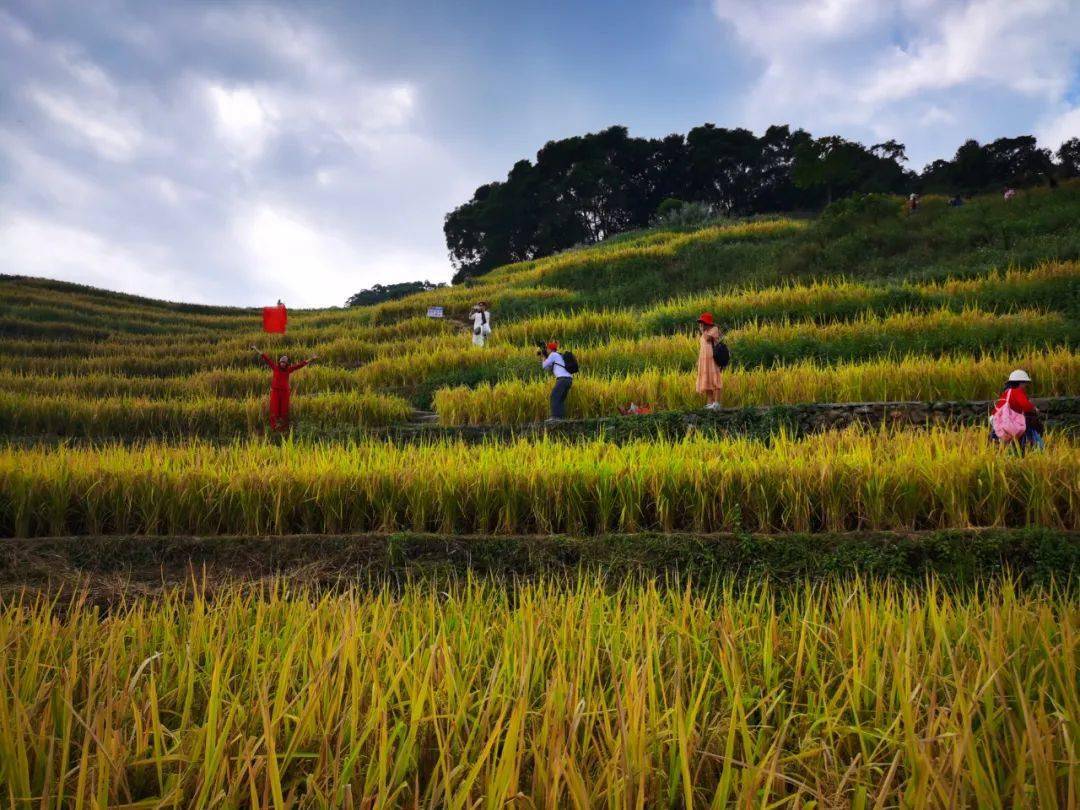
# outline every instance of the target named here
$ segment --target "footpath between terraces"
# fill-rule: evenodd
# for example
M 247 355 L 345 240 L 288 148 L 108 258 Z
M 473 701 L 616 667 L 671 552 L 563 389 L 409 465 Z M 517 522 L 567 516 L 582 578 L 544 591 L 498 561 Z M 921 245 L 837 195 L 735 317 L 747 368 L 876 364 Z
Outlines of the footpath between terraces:
M 650 414 L 528 423 L 517 425 L 442 425 L 433 419 L 434 414 L 415 412 L 411 421 L 380 428 L 346 425 L 299 422 L 290 434 L 267 434 L 272 440 L 307 440 L 330 441 L 381 439 L 399 442 L 461 441 L 471 443 L 537 438 L 585 441 L 595 439 L 616 442 L 654 438 L 676 439 L 689 435 L 742 435 L 765 438 L 782 431 L 791 438 L 855 426 L 921 428 L 937 426 L 961 427 L 987 425 L 991 402 L 987 400 L 921 401 L 814 403 L 687 411 L 669 411 Z M 230 442 L 252 437 L 251 431 L 211 432 L 194 428 L 188 432 L 166 431 L 79 431 L 44 433 L 32 436 L 10 435 L 0 437 L 0 443 L 21 446 L 109 442 L 134 443 L 152 439 L 179 441 L 195 438 L 215 442 Z M 1049 430 L 1071 432 L 1080 431 L 1080 396 L 1034 399 L 1044 416 Z

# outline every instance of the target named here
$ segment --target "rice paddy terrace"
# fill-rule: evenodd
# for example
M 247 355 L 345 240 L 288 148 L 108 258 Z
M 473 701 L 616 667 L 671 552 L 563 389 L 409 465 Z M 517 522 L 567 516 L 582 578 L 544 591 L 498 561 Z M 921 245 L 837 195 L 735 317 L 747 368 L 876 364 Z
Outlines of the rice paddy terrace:
M 1080 802 L 1080 604 L 1073 579 L 1080 564 L 1080 185 L 974 201 L 957 210 L 929 198 L 916 216 L 839 206 L 817 219 L 777 218 L 623 235 L 598 245 L 499 269 L 473 283 L 367 307 L 291 311 L 286 336 L 262 334 L 259 311 L 161 302 L 41 279 L 0 277 L 0 722 L 0 794 L 10 806 L 577 806 L 1078 806 Z M 984 408 L 1013 367 L 1028 369 L 1049 416 L 1046 450 L 1019 455 L 988 443 Z M 707 309 L 725 326 L 732 355 L 723 414 L 705 414 L 694 391 L 695 317 Z M 294 377 L 293 432 L 279 437 L 265 431 L 268 376 L 248 346 L 322 359 Z M 556 337 L 582 361 L 565 426 L 543 428 L 548 388 L 532 344 Z M 473 347 L 463 318 L 476 300 L 491 302 L 494 331 L 486 348 Z M 847 405 L 821 430 L 806 428 L 805 417 L 830 402 Z M 651 404 L 652 417 L 617 417 L 627 402 Z

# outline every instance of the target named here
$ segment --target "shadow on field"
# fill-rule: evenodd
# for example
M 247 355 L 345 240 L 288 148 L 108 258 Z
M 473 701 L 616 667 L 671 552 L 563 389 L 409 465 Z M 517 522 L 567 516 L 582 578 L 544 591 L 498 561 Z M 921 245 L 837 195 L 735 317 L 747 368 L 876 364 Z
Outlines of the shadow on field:
M 848 575 L 894 579 L 914 586 L 933 575 L 936 581 L 963 587 L 1007 573 L 1022 584 L 1069 583 L 1080 570 L 1080 533 L 1034 528 L 912 532 L 759 535 L 623 534 L 592 537 L 546 536 L 450 536 L 411 534 L 340 536 L 310 535 L 254 537 L 102 537 L 11 539 L 0 542 L 0 595 L 4 600 L 35 592 L 60 597 L 83 592 L 92 602 L 107 606 L 180 586 L 197 585 L 204 595 L 226 585 L 275 579 L 318 588 L 359 587 L 392 588 L 417 580 L 446 581 L 469 574 L 503 580 L 509 585 L 542 577 L 572 578 L 586 571 L 619 583 L 629 576 L 708 580 L 718 577 L 743 577 L 780 583 Z

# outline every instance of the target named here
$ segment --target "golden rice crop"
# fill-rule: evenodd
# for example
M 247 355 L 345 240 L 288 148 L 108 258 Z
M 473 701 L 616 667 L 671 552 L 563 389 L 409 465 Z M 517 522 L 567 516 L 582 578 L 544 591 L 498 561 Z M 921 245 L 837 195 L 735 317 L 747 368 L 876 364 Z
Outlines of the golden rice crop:
M 731 581 L 683 589 L 629 581 L 615 589 L 587 578 L 575 584 L 542 582 L 506 589 L 484 581 L 319 595 L 278 583 L 256 590 L 233 588 L 213 599 L 170 592 L 157 602 L 135 601 L 105 614 L 78 600 L 58 616 L 49 601 L 25 599 L 0 606 L 0 789 L 10 806 L 135 807 L 718 807 L 1075 807 L 1080 796 L 1078 757 L 1080 607 L 1071 595 L 998 585 L 968 593 L 845 582 L 794 586 L 788 591 Z
M 270 383 L 270 373 L 264 366 L 251 363 L 249 368 L 219 368 L 173 376 L 131 376 L 107 373 L 59 374 L 32 374 L 0 370 L 0 391 L 40 396 L 135 397 L 154 399 L 168 398 L 177 399 L 207 397 L 253 397 L 267 394 Z M 312 393 L 344 392 L 364 390 L 368 387 L 357 370 L 325 365 L 318 363 L 307 367 L 292 378 L 293 391 L 302 396 Z
M 980 307 L 1003 311 L 1024 307 L 1078 307 L 1076 288 L 1080 285 L 1080 261 L 1047 263 L 1031 269 L 1009 269 L 971 278 L 891 285 L 862 283 L 850 280 L 836 279 L 747 290 L 733 293 L 716 292 L 676 298 L 641 312 L 642 328 L 646 332 L 669 331 L 679 328 L 690 329 L 702 311 L 712 312 L 719 323 L 732 326 L 751 321 L 807 318 L 824 322 L 852 317 L 860 313 L 873 312 L 882 315 L 905 309 L 922 309 Z
M 973 310 L 956 313 L 944 310 L 930 313 L 899 313 L 884 317 L 868 315 L 844 322 L 824 324 L 809 322 L 749 324 L 726 335 L 736 365 L 747 366 L 788 362 L 810 356 L 826 360 L 854 359 L 893 354 L 954 352 L 979 353 L 1068 342 L 1072 329 L 1059 315 L 1028 312 L 999 315 Z M 358 344 L 346 339 L 316 348 L 325 362 L 346 362 L 352 356 L 360 367 L 351 372 L 317 367 L 305 371 L 302 380 L 308 390 L 337 390 L 349 385 L 365 388 L 413 386 L 430 376 L 478 368 L 488 370 L 492 376 L 520 376 L 536 369 L 534 348 L 527 343 L 509 344 L 504 339 L 481 350 L 472 346 L 467 334 L 433 337 L 423 342 L 409 339 L 383 344 Z M 664 371 L 694 368 L 698 351 L 696 338 L 679 335 L 612 340 L 596 346 L 573 346 L 591 374 L 614 374 L 637 370 Z M 248 366 L 247 371 L 227 370 L 196 372 L 190 375 L 194 390 L 202 390 L 208 381 L 218 381 L 210 390 L 214 393 L 255 393 L 265 387 L 265 370 L 253 366 L 251 354 L 236 348 L 233 353 L 213 359 L 230 359 Z M 164 370 L 177 359 L 171 358 L 152 367 Z M 558 317 L 529 321 L 557 325 Z M 224 379 L 245 381 L 241 384 L 225 387 Z M 131 362 L 146 364 L 150 361 L 143 356 Z M 108 359 L 113 365 L 122 361 L 116 355 Z M 13 390 L 19 390 L 19 380 L 12 380 Z
M 100 534 L 284 534 L 414 530 L 453 533 L 605 533 L 611 531 L 790 531 L 1035 526 L 1080 529 L 1080 454 L 1075 440 L 1052 434 L 1047 451 L 1021 457 L 989 444 L 985 430 L 847 431 L 819 435 L 796 441 L 780 436 L 768 444 L 747 439 L 706 440 L 567 443 L 545 440 L 471 446 L 460 442 L 396 445 L 377 442 L 332 445 L 247 442 L 217 447 L 195 441 L 184 445 L 4 448 L 0 452 L 0 536 Z
M 141 397 L 86 397 L 78 394 L 32 395 L 0 392 L 0 434 L 31 436 L 39 433 L 82 436 L 114 436 L 167 435 L 178 436 L 226 436 L 250 433 L 262 429 L 267 423 L 268 397 L 237 398 L 197 396 L 180 399 L 149 399 Z M 313 424 L 323 426 L 383 426 L 408 420 L 412 407 L 400 397 L 366 392 L 350 392 L 295 396 L 291 404 L 291 419 L 294 424 Z
M 296 330 L 286 335 L 268 335 L 247 325 L 244 331 L 186 334 L 179 330 L 175 334 L 152 335 L 110 334 L 98 340 L 10 337 L 3 339 L 4 353 L 17 357 L 73 357 L 77 358 L 134 354 L 154 357 L 163 361 L 175 358 L 179 361 L 200 360 L 206 365 L 250 361 L 249 346 L 254 344 L 270 352 L 282 350 L 293 352 L 318 349 L 324 354 L 344 361 L 370 359 L 376 352 L 391 351 L 420 338 L 432 339 L 464 332 L 460 325 L 424 317 L 407 319 L 389 325 L 356 327 L 351 329 L 332 327 Z M 57 327 L 63 329 L 69 325 L 62 323 Z
M 1021 352 L 1025 347 L 1036 349 L 1059 343 L 1071 344 L 1074 330 L 1060 315 L 1028 311 L 999 315 L 972 309 L 958 312 L 942 310 L 931 312 L 904 312 L 883 316 L 864 314 L 848 321 L 819 324 L 812 321 L 749 323 L 726 334 L 725 339 L 731 351 L 733 367 L 766 366 L 811 358 L 823 362 L 868 359 L 881 356 L 955 354 L 980 355 L 1003 351 Z M 697 336 L 675 335 L 615 340 L 596 346 L 573 347 L 588 373 L 602 375 L 639 370 L 659 371 L 696 369 L 699 344 Z
M 329 335 L 322 341 L 305 336 L 251 336 L 213 341 L 183 341 L 161 342 L 112 339 L 87 343 L 53 340 L 7 340 L 0 344 L 5 355 L 16 360 L 15 366 L 19 371 L 40 374 L 108 373 L 158 377 L 194 374 L 209 369 L 255 367 L 262 365 L 249 349 L 252 343 L 273 357 L 285 352 L 296 359 L 318 353 L 322 362 L 354 367 L 372 360 L 417 351 L 423 346 L 439 347 L 451 341 L 462 346 L 463 332 L 456 333 L 435 321 L 436 327 L 425 334 L 410 335 L 403 329 L 400 335 L 384 334 L 368 338 L 361 334 Z M 372 331 L 390 332 L 394 327 L 375 327 Z M 407 326 L 410 321 L 401 321 L 399 325 Z
M 446 317 L 464 318 L 477 301 L 487 301 L 495 313 L 504 308 L 511 308 L 529 304 L 556 307 L 571 305 L 575 297 L 573 292 L 560 288 L 539 286 L 533 287 L 508 286 L 504 283 L 485 282 L 477 285 L 443 288 L 376 305 L 373 311 L 374 323 L 391 324 L 405 317 L 419 316 L 432 306 L 442 306 Z
M 494 345 L 510 344 L 529 348 L 538 341 L 548 341 L 553 339 L 594 343 L 615 337 L 632 337 L 643 333 L 641 316 L 631 310 L 581 310 L 577 311 L 557 311 L 543 314 L 504 325 L 495 322 L 490 341 Z
M 537 335 L 558 335 L 564 323 L 583 329 L 585 334 L 607 334 L 607 342 L 591 345 L 562 341 L 576 350 L 588 373 L 608 375 L 643 370 L 657 371 L 688 370 L 696 365 L 697 339 L 686 335 L 618 338 L 620 333 L 633 333 L 633 318 L 615 313 L 590 313 L 588 317 L 578 315 L 535 318 L 495 331 L 493 343 L 481 352 L 472 348 L 467 334 L 435 333 L 425 339 L 405 337 L 381 343 L 345 336 L 323 343 L 263 343 L 272 355 L 284 350 L 296 357 L 318 352 L 323 363 L 360 367 L 349 379 L 359 387 L 410 386 L 427 376 L 482 367 L 490 378 L 528 374 L 535 353 L 531 343 Z M 1075 343 L 1074 327 L 1058 314 L 1027 311 L 999 315 L 976 310 L 930 312 L 902 312 L 882 317 L 868 313 L 847 321 L 820 324 L 813 321 L 749 323 L 726 334 L 736 366 L 768 365 L 810 357 L 835 361 L 914 353 L 969 353 L 975 356 L 996 350 Z M 239 390 L 250 395 L 261 389 L 255 371 L 265 372 L 244 341 L 232 339 L 212 344 L 163 344 L 108 341 L 95 344 L 29 341 L 6 344 L 6 354 L 19 358 L 18 368 L 35 376 L 70 380 L 74 390 L 90 385 L 66 375 L 148 377 L 147 392 L 161 388 L 166 378 L 176 379 L 169 387 L 182 390 L 179 379 L 192 379 L 191 390 L 201 392 L 207 374 L 229 375 L 248 380 Z M 346 383 L 340 369 L 333 372 L 335 391 Z M 310 369 L 303 376 L 321 379 L 324 372 Z M 134 382 L 116 383 L 137 393 Z M 49 385 L 39 381 L 26 381 L 26 387 Z M 326 385 L 314 384 L 309 390 L 328 390 Z M 13 378 L 11 390 L 20 390 L 20 381 Z
M 944 308 L 955 310 L 977 307 L 996 313 L 1011 312 L 1021 308 L 1074 309 L 1078 306 L 1075 289 L 1080 283 L 1080 262 L 1047 263 L 1029 270 L 1011 269 L 969 279 L 952 279 L 936 282 L 878 285 L 840 279 L 680 297 L 642 310 L 588 310 L 552 312 L 500 326 L 492 333 L 492 342 L 525 344 L 554 338 L 592 344 L 615 336 L 625 337 L 693 330 L 695 320 L 701 311 L 710 311 L 728 328 L 754 323 L 804 319 L 825 324 L 875 314 L 883 317 L 906 310 L 929 311 Z
M 22 277 L 18 278 L 0 278 L 0 288 L 3 292 L 4 302 L 15 306 L 28 305 L 50 307 L 58 311 L 66 310 L 99 315 L 104 317 L 137 318 L 141 323 L 149 324 L 167 321 L 193 327 L 227 329 L 261 315 L 258 309 L 215 307 L 169 302 L 87 287 L 52 289 L 41 285 L 42 279 Z
M 724 375 L 724 404 L 732 407 L 817 402 L 990 399 L 999 393 L 1011 369 L 1025 367 L 1035 380 L 1034 389 L 1036 396 L 1069 396 L 1080 390 L 1080 357 L 1067 349 L 1061 348 L 1042 353 L 984 358 L 912 356 L 828 365 L 808 360 L 780 367 L 730 371 Z M 687 410 L 702 407 L 703 399 L 695 392 L 693 373 L 640 371 L 610 378 L 590 378 L 586 373 L 576 377 L 569 399 L 569 415 L 575 419 L 616 415 L 618 407 L 632 401 L 651 403 L 658 409 Z M 443 424 L 522 424 L 546 417 L 551 381 L 514 381 L 439 389 L 434 396 L 434 406 Z

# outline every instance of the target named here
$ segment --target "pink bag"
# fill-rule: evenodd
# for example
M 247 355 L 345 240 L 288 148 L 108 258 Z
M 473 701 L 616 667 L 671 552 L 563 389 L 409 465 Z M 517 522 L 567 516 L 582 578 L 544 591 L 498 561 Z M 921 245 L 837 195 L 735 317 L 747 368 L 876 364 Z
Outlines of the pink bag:
M 1010 404 L 1011 396 L 1014 389 L 1010 388 L 1007 393 L 1005 402 L 993 413 L 991 421 L 995 434 L 1001 442 L 1009 442 L 1019 438 L 1027 431 L 1025 414 L 1013 410 Z

